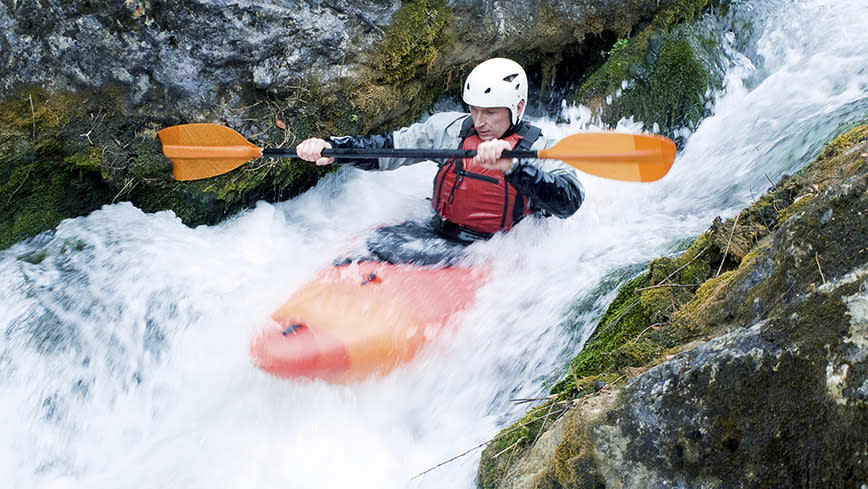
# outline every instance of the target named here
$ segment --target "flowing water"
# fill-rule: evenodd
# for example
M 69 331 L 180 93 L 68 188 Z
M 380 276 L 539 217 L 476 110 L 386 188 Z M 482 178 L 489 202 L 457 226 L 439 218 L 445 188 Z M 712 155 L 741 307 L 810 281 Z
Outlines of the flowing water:
M 19 488 L 344 488 L 472 488 L 482 445 L 529 407 L 511 400 L 543 395 L 590 333 L 618 285 L 638 272 L 652 258 L 679 251 L 717 216 L 729 217 L 758 197 L 784 173 L 794 171 L 813 158 L 836 133 L 868 116 L 868 5 L 867 1 L 762 0 L 736 3 L 726 19 L 706 19 L 707 35 L 719 44 L 726 81 L 709 117 L 690 134 L 668 177 L 651 184 L 620 183 L 582 175 L 588 201 L 572 219 L 524 223 L 511 233 L 471 247 L 471 260 L 490 262 L 494 270 L 460 329 L 428 348 L 418 360 L 388 376 L 348 387 L 273 379 L 250 366 L 246 345 L 257 327 L 289 293 L 371 227 L 424 215 L 434 167 L 425 163 L 386 174 L 343 169 L 297 199 L 273 205 L 263 203 L 217 226 L 187 228 L 170 212 L 146 214 L 126 203 L 108 206 L 86 217 L 65 221 L 54 231 L 0 253 L 0 487 Z M 564 106 L 559 123 L 538 120 L 548 134 L 560 136 L 597 128 L 585 109 Z M 624 120 L 616 130 L 639 131 L 642 124 Z

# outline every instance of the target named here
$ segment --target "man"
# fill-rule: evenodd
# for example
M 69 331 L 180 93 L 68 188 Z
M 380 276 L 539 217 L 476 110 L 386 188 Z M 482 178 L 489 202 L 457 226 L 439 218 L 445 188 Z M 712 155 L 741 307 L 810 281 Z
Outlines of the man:
M 441 161 L 434 182 L 432 206 L 437 214 L 428 225 L 428 232 L 454 243 L 466 244 L 512 228 L 520 220 L 530 215 L 569 217 L 581 206 L 584 196 L 575 169 L 557 160 L 521 160 L 501 158 L 503 151 L 513 149 L 542 149 L 556 142 L 542 138 L 540 130 L 522 120 L 527 101 L 527 76 L 520 65 L 509 59 L 492 58 L 476 66 L 468 76 L 463 89 L 463 101 L 470 106 L 470 114 L 451 112 L 435 114 L 425 121 L 384 135 L 335 137 L 327 139 L 311 138 L 300 143 L 296 148 L 297 156 L 324 166 L 335 160 L 320 155 L 325 148 L 453 148 L 474 149 L 478 152 L 474 158 Z M 390 170 L 419 161 L 397 158 L 340 159 L 338 163 L 348 163 L 367 170 Z M 392 233 L 394 226 L 381 233 L 386 238 L 373 241 L 373 248 L 382 249 L 400 247 L 407 239 Z M 425 236 L 426 228 L 417 224 L 407 224 L 399 229 L 417 239 Z M 406 257 L 384 257 L 372 249 L 377 258 L 389 261 L 421 261 Z

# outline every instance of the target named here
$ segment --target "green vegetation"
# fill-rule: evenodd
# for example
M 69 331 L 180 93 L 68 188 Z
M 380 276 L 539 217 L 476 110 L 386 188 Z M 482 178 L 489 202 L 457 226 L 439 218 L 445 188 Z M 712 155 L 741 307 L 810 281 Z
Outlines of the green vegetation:
M 371 60 L 380 80 L 387 83 L 405 82 L 417 77 L 420 71 L 430 70 L 437 58 L 441 49 L 452 40 L 450 25 L 452 15 L 444 0 L 411 0 L 402 3 L 401 7 L 394 15 L 385 37 L 373 54 Z
M 70 133 L 78 129 L 82 135 L 88 133 L 81 126 L 75 127 L 73 121 L 84 121 L 85 104 L 79 99 L 68 94 L 49 97 L 41 91 L 35 89 L 20 92 L 28 95 L 0 103 L 0 167 L 0 216 L 0 247 L 4 248 L 19 240 L 56 226 L 62 219 L 86 214 L 111 199 L 111 191 L 103 181 L 102 155 L 88 144 L 85 136 L 72 137 Z
M 651 23 L 630 39 L 619 39 L 609 51 L 605 63 L 584 80 L 573 96 L 573 102 L 581 103 L 599 111 L 606 121 L 616 121 L 622 117 L 633 116 L 650 126 L 655 123 L 659 125 L 662 133 L 672 135 L 675 129 L 697 123 L 705 114 L 705 93 L 713 80 L 709 79 L 709 69 L 696 54 L 694 48 L 677 26 L 694 18 L 708 5 L 708 0 L 681 0 L 660 11 Z M 610 105 L 605 99 L 622 90 L 621 97 L 612 97 Z M 625 80 L 629 84 L 625 90 L 621 87 Z
M 397 128 L 415 120 L 435 103 L 448 84 L 449 74 L 432 71 L 441 51 L 452 43 L 455 35 L 453 30 L 452 13 L 444 0 L 410 0 L 403 2 L 394 15 L 383 39 L 375 45 L 368 56 L 367 69 L 360 77 L 344 88 L 356 109 L 362 123 L 363 132 Z
M 38 87 L 21 87 L 0 102 L 0 176 L 0 241 L 0 248 L 57 226 L 62 219 L 84 215 L 108 203 L 127 200 L 147 212 L 171 209 L 188 225 L 212 224 L 261 200 L 278 201 L 293 197 L 311 187 L 324 174 L 335 170 L 300 163 L 296 160 L 256 161 L 224 175 L 203 181 L 177 182 L 170 177 L 171 165 L 163 156 L 153 136 L 158 129 L 185 121 L 156 119 L 144 113 L 129 114 L 119 105 L 124 96 L 115 89 L 50 93 Z M 440 52 L 453 38 L 451 11 L 444 0 L 413 0 L 401 3 L 382 41 L 371 51 L 361 77 L 325 86 L 320 81 L 299 79 L 297 84 L 283 93 L 261 93 L 251 87 L 241 92 L 246 107 L 214 117 L 239 121 L 229 125 L 262 146 L 277 147 L 293 145 L 308 136 L 367 133 L 405 124 L 427 110 L 442 93 L 448 75 L 429 73 Z
M 0 102 L 0 176 L 0 216 L 0 247 L 5 248 L 18 241 L 55 227 L 64 219 L 86 215 L 104 205 L 121 201 L 129 201 L 148 213 L 170 209 L 188 225 L 212 224 L 261 200 L 275 201 L 291 197 L 310 187 L 328 170 L 312 165 L 299 165 L 289 161 L 253 163 L 222 176 L 197 182 L 176 182 L 171 177 L 171 163 L 162 155 L 159 143 L 152 136 L 161 128 L 175 123 L 128 114 L 114 103 L 120 99 L 110 90 L 78 93 L 62 92 L 49 93 L 35 87 L 25 87 Z M 273 128 L 272 111 L 261 110 L 263 121 Z

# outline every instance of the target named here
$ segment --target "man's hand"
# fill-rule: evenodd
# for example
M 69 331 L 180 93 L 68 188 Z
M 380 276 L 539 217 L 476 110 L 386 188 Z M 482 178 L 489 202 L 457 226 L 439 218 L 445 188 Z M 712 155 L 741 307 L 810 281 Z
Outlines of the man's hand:
M 510 143 L 506 141 L 498 139 L 484 141 L 478 146 L 476 155 L 473 160 L 484 168 L 506 172 L 510 170 L 513 163 L 512 159 L 504 158 L 500 158 L 503 151 L 512 149 Z
M 322 139 L 316 138 L 310 138 L 299 143 L 296 147 L 296 153 L 298 157 L 304 160 L 314 162 L 320 166 L 329 164 L 333 162 L 335 158 L 325 157 L 322 156 L 322 150 L 332 147 L 330 143 Z

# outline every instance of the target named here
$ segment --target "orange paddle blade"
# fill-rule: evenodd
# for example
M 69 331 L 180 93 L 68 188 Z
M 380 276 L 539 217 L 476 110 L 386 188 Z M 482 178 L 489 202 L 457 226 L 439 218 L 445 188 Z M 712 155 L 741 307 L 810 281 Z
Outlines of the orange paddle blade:
M 538 151 L 538 157 L 561 160 L 586 173 L 606 178 L 625 181 L 646 182 L 656 181 L 666 175 L 673 163 L 676 151 L 675 144 L 668 138 L 657 135 L 647 135 L 606 132 L 598 133 L 581 133 L 566 137 L 550 148 Z
M 262 157 L 262 148 L 256 146 L 234 130 L 220 125 L 204 124 L 188 124 L 172 126 L 158 131 L 156 135 L 161 140 L 164 155 L 173 162 L 173 175 L 176 180 L 193 180 L 207 178 L 228 172 L 251 160 Z

